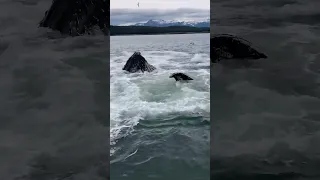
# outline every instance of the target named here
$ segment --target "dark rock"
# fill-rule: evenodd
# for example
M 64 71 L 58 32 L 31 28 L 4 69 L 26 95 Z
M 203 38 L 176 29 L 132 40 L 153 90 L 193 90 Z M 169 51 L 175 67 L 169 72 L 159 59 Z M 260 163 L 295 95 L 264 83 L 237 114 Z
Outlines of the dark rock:
M 102 30 L 105 35 L 107 35 L 109 31 L 109 11 L 110 1 L 104 0 L 53 0 L 52 4 L 49 10 L 45 12 L 45 16 L 42 20 L 39 25 L 41 27 L 47 27 L 51 29 L 59 31 L 63 34 L 67 34 L 73 36 L 77 36 L 85 34 L 90 34 L 94 32 L 94 27 L 97 26 Z
M 156 69 L 155 67 L 149 64 L 146 60 L 141 54 L 140 52 L 135 52 L 128 60 L 123 68 L 123 70 L 125 70 L 131 73 L 134 73 L 140 71 L 145 72 L 143 71 L 151 72 Z

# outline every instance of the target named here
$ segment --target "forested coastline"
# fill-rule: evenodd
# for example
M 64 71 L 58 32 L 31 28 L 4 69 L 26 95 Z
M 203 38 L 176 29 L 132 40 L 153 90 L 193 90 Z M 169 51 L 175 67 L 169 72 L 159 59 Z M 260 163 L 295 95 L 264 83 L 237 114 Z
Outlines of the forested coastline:
M 179 26 L 161 27 L 141 26 L 111 26 L 110 29 L 110 34 L 111 36 L 120 35 L 139 35 L 158 34 L 177 34 L 196 33 L 209 33 L 211 28 L 207 27 L 203 27 L 199 28 L 199 27 Z

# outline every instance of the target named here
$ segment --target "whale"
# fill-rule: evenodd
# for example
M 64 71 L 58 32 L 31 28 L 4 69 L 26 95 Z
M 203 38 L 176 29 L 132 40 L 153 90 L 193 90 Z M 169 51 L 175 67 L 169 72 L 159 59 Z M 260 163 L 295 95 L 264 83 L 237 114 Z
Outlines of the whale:
M 210 38 L 210 58 L 212 63 L 216 63 L 222 60 L 232 59 L 245 60 L 252 60 L 263 59 L 268 58 L 266 57 L 268 56 L 252 47 L 252 44 L 248 41 L 239 37 L 227 34 L 218 34 Z
M 45 15 L 39 23 L 39 27 L 50 28 L 50 29 L 58 31 L 62 34 L 73 36 L 78 36 L 86 34 L 95 34 L 96 27 L 101 30 L 104 35 L 109 35 L 109 19 L 110 13 L 109 11 L 110 1 L 104 0 L 53 0 L 49 10 L 45 11 Z
M 152 65 L 148 63 L 146 59 L 142 56 L 140 52 L 136 51 L 127 61 L 122 70 L 124 70 L 130 73 L 135 73 L 140 71 L 144 73 L 145 72 L 151 72 L 155 70 L 156 68 Z
M 184 81 L 189 82 L 187 81 L 194 80 L 192 78 L 183 73 L 179 73 L 181 72 L 177 73 L 174 73 L 169 76 L 169 78 L 173 78 L 177 81 Z

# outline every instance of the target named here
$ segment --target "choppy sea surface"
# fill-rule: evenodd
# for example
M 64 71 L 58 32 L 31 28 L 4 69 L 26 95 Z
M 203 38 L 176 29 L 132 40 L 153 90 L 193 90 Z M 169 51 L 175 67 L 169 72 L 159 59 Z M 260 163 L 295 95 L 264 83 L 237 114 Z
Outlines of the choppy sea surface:
M 319 179 L 320 155 L 320 37 L 319 1 L 258 0 L 254 1 L 249 0 L 239 1 L 233 0 L 227 1 L 211 0 L 211 34 L 226 33 L 240 36 L 252 43 L 254 47 L 268 55 L 268 59 L 255 61 L 250 68 L 232 68 L 221 65 L 212 66 L 211 71 L 211 176 L 214 179 L 253 179 L 257 180 L 268 179 Z
M 184 34 L 182 35 L 161 35 L 127 36 L 111 36 L 110 84 L 110 143 L 111 147 L 110 174 L 111 179 L 127 179 L 134 180 L 161 179 L 174 180 L 178 179 L 193 180 L 208 180 L 210 176 L 209 162 L 210 152 L 210 87 L 209 34 Z M 154 65 L 157 69 L 150 73 L 126 73 L 122 69 L 128 59 L 135 51 L 139 51 L 150 64 Z M 182 72 L 195 79 L 189 83 L 180 83 L 168 77 L 175 72 Z
M 46 29 L 38 28 L 38 24 L 43 17 L 45 12 L 50 6 L 51 0 L 40 1 L 36 0 L 0 0 L 0 180 L 52 180 L 56 179 L 99 180 L 104 180 L 108 178 L 109 150 L 109 93 L 109 39 L 103 35 L 77 37 L 73 38 L 63 37 L 57 33 Z

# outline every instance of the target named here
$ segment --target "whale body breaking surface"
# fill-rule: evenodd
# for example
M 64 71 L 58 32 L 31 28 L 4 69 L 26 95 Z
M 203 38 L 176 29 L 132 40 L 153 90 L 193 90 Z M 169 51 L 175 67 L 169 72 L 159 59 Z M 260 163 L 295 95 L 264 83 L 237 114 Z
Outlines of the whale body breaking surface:
M 183 73 L 174 73 L 168 78 L 173 78 L 177 81 L 184 81 L 188 82 L 190 80 L 194 80 L 192 78 Z
M 93 34 L 96 26 L 98 26 L 105 35 L 110 34 L 108 29 L 109 25 L 109 15 L 110 17 L 109 8 L 109 1 L 105 0 L 100 0 L 96 1 L 90 0 L 53 0 L 50 9 L 46 11 L 44 17 L 39 24 L 40 27 L 46 27 L 51 29 L 56 30 L 63 34 L 66 34 L 72 36 L 77 36 L 85 34 Z
M 210 39 L 210 58 L 213 63 L 217 63 L 221 60 L 234 59 L 245 59 L 249 60 L 264 59 L 268 56 L 252 47 L 251 43 L 246 40 L 243 39 L 232 35 L 226 34 L 219 34 L 217 35 L 216 35 Z
M 142 56 L 140 52 L 134 52 L 134 53 L 127 61 L 124 67 L 123 66 L 123 70 L 127 71 L 131 73 L 139 72 L 139 71 L 143 72 L 148 71 L 146 72 L 151 72 L 155 70 L 156 68 L 148 63 L 146 59 Z
M 143 72 L 144 74 L 145 70 L 147 72 L 151 72 L 155 70 L 156 68 L 152 65 L 148 63 L 146 59 L 142 56 L 140 52 L 134 52 L 134 53 L 127 61 L 123 68 L 123 70 L 124 70 L 130 73 Z M 192 78 L 183 73 L 179 72 L 178 73 L 174 73 L 169 76 L 169 78 L 173 78 L 177 81 L 183 81 L 188 82 L 189 80 L 193 80 Z

